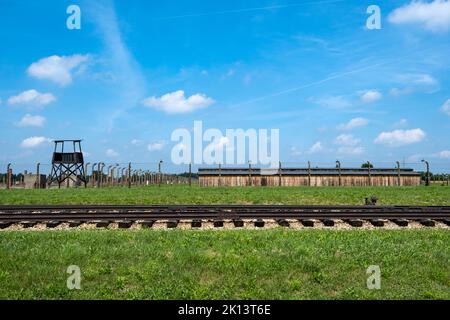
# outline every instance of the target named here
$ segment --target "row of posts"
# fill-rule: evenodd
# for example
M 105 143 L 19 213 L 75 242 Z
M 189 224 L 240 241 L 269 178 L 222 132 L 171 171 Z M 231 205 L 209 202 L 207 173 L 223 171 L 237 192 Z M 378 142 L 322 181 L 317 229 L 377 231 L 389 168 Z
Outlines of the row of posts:
M 137 170 L 132 170 L 131 162 L 125 167 L 121 168 L 119 164 L 111 165 L 107 166 L 107 175 L 104 174 L 105 162 L 92 163 L 91 186 L 100 188 L 105 185 L 111 186 L 120 185 L 128 185 L 129 188 L 133 184 L 139 184 L 148 183 L 161 185 L 163 181 L 163 176 L 167 182 L 174 182 L 173 175 L 163 175 L 161 171 L 162 160 L 158 162 L 158 173 L 153 173 L 149 171 Z M 11 163 L 7 164 L 7 189 L 11 189 L 12 185 L 12 174 Z M 426 166 L 425 185 L 428 186 L 430 182 L 429 162 L 425 160 L 421 160 Z M 36 188 L 41 188 L 40 163 L 37 163 L 36 172 Z M 368 180 L 369 186 L 373 185 L 371 172 L 372 164 L 367 160 Z M 338 171 L 338 185 L 341 186 L 341 164 L 338 159 L 335 164 Z M 400 162 L 396 160 L 398 185 L 401 185 L 401 179 Z M 189 163 L 188 184 L 192 185 L 192 167 Z M 311 164 L 308 160 L 308 185 L 311 185 Z M 249 162 L 249 185 L 252 186 L 252 169 L 251 162 Z M 282 183 L 281 162 L 279 162 L 279 187 Z M 90 161 L 84 165 L 85 176 L 87 174 Z M 219 163 L 219 187 L 221 184 L 221 166 Z M 122 173 L 114 178 L 114 171 Z M 179 183 L 179 176 L 176 176 L 176 182 Z M 171 177 L 170 180 L 166 177 Z M 447 184 L 449 182 L 447 178 Z
M 133 170 L 132 168 L 131 161 L 126 167 L 122 167 L 118 164 L 114 165 L 109 165 L 107 168 L 107 174 L 104 173 L 105 163 L 101 162 L 95 163 L 92 164 L 91 178 L 89 178 L 88 171 L 90 162 L 86 163 L 83 169 L 88 183 L 93 187 L 100 188 L 106 186 L 114 186 L 119 185 L 131 187 L 132 185 L 153 184 L 158 184 L 159 186 L 164 183 L 175 183 L 186 182 L 190 185 L 192 185 L 192 165 L 189 163 L 189 168 L 188 177 L 181 177 L 177 175 L 162 174 L 161 167 L 163 161 L 159 161 L 157 173 L 147 170 L 137 169 Z M 7 167 L 6 182 L 6 188 L 11 189 L 13 184 L 11 163 L 8 163 Z M 40 163 L 37 163 L 35 188 L 40 189 L 41 187 Z
M 120 167 L 119 164 L 113 165 L 109 165 L 107 168 L 107 175 L 104 174 L 104 170 L 105 164 L 102 162 L 92 164 L 92 171 L 90 184 L 94 187 L 100 188 L 105 185 L 111 186 L 120 185 L 125 186 L 126 184 L 129 188 L 134 184 L 138 185 L 147 184 L 155 184 L 162 185 L 164 180 L 167 183 L 176 183 L 185 182 L 185 178 L 179 176 L 162 174 L 161 167 L 163 161 L 158 161 L 158 170 L 156 173 L 148 170 L 136 169 L 134 171 L 130 162 L 127 167 Z M 188 184 L 192 185 L 192 167 L 189 163 L 189 172 L 187 180 Z M 85 173 L 88 173 L 89 162 L 85 164 Z M 114 173 L 117 168 L 117 174 L 116 178 Z
M 429 187 L 430 181 L 430 177 L 429 164 L 427 160 L 422 160 L 426 166 L 426 170 L 425 185 Z M 338 185 L 340 186 L 342 185 L 341 172 L 341 162 L 338 160 L 336 160 L 336 168 L 338 171 Z M 401 184 L 401 173 L 400 162 L 396 160 L 397 178 L 397 185 L 400 186 Z M 372 186 L 372 175 L 371 173 L 372 165 L 370 161 L 367 161 L 368 178 L 368 182 L 369 186 Z M 278 182 L 279 186 L 282 186 L 282 167 L 281 162 L 279 162 L 278 173 Z M 248 169 L 249 184 L 251 187 L 253 183 L 252 180 L 252 168 L 250 160 L 248 163 L 249 164 Z M 308 186 L 311 186 L 311 163 L 312 162 L 308 161 Z M 219 174 L 218 185 L 220 186 L 222 185 L 221 180 L 221 163 L 218 166 L 218 176 Z M 447 185 L 449 185 L 450 175 L 447 175 Z

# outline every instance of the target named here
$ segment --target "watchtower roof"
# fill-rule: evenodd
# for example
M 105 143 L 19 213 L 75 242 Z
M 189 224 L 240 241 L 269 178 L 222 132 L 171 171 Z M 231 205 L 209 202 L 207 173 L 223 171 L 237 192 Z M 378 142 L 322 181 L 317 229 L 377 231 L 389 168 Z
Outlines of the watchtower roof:
M 73 140 L 54 140 L 52 141 L 56 143 L 67 142 L 80 142 L 84 140 L 81 139 L 77 139 Z

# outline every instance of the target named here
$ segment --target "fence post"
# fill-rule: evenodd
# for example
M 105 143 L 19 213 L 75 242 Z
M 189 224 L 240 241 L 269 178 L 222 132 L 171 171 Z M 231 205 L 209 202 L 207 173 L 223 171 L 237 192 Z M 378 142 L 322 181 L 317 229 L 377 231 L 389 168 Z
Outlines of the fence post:
M 398 161 L 396 161 L 397 167 L 397 177 L 398 183 L 397 183 L 399 187 L 401 185 L 401 181 L 400 168 L 400 162 Z
M 8 190 L 11 189 L 11 171 L 10 166 L 11 168 L 11 163 L 8 163 L 7 168 L 7 188 Z
M 40 163 L 37 163 L 36 174 L 37 174 L 36 179 L 36 188 L 39 189 L 40 189 L 41 182 L 40 171 Z
M 161 169 L 161 165 L 163 162 L 161 159 L 158 164 L 158 170 L 159 180 L 158 178 L 159 182 L 159 186 L 161 186 L 162 180 Z
M 218 168 L 219 172 L 219 177 L 218 184 L 219 188 L 222 184 L 221 177 L 221 165 L 219 162 Z
M 368 171 L 369 186 L 372 186 L 371 171 L 371 165 L 370 161 L 367 161 Z
M 280 187 L 282 184 L 282 168 L 281 161 L 279 161 L 279 171 L 278 169 L 279 176 L 278 174 L 279 178 L 279 182 L 278 180 L 279 183 L 278 183 Z
M 128 169 L 128 187 L 131 188 L 131 162 L 129 162 Z
M 85 165 L 84 171 L 86 180 L 86 183 L 88 183 L 89 176 L 88 171 L 88 167 L 90 164 L 90 162 L 87 162 Z
M 249 186 L 252 186 L 252 174 L 251 161 L 249 161 Z
M 429 186 L 430 182 L 430 178 L 429 165 L 428 161 L 427 161 L 423 159 L 420 161 L 423 162 L 426 164 L 426 178 L 425 185 L 428 186 Z
M 192 172 L 192 166 L 190 162 L 189 167 L 189 186 L 191 186 Z
M 338 185 L 341 186 L 341 164 L 339 160 L 336 160 L 336 166 L 338 170 Z

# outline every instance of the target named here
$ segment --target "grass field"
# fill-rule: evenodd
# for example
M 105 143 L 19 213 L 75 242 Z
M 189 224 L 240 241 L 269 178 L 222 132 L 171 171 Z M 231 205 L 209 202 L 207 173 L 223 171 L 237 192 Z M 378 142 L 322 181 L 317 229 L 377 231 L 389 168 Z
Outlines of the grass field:
M 281 229 L 266 230 L 198 231 L 173 230 L 169 231 L 142 230 L 42 231 L 0 232 L 0 299 L 94 299 L 138 298 L 143 299 L 367 299 L 450 299 L 450 232 L 443 230 L 426 229 L 398 231 L 393 230 L 353 231 L 319 230 L 296 231 Z M 369 265 L 379 265 L 381 269 L 381 290 L 369 290 L 366 285 L 367 277 L 366 270 Z M 78 265 L 81 270 L 81 290 L 69 290 L 66 286 L 67 276 L 66 270 L 69 265 Z
M 120 187 L 96 189 L 59 189 L 29 190 L 17 189 L 0 191 L 0 204 L 301 204 L 306 205 L 325 204 L 338 204 L 359 205 L 364 204 L 364 198 L 375 194 L 379 198 L 378 204 L 417 205 L 450 205 L 450 187 L 445 186 L 391 187 L 260 187 L 202 188 L 197 186 L 177 185 L 169 186 L 165 185 L 160 187 L 156 186 L 125 188 Z

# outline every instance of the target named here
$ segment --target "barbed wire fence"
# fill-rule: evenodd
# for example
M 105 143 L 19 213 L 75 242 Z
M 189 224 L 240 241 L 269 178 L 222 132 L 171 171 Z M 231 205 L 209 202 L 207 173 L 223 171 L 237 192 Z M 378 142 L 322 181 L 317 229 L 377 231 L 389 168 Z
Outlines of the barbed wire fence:
M 86 162 L 84 165 L 87 187 L 92 188 L 119 187 L 127 187 L 157 185 L 175 185 L 179 184 L 194 185 L 198 184 L 198 168 L 204 168 L 252 168 L 268 168 L 268 166 L 250 163 L 230 165 L 210 164 L 199 165 L 189 164 L 176 165 L 170 162 L 159 161 L 153 162 L 100 162 Z M 11 188 L 48 188 L 47 181 L 52 167 L 52 163 L 21 163 L 0 163 L 0 188 L 4 189 Z M 355 161 L 339 161 L 340 168 L 361 168 L 364 164 L 369 165 L 373 168 L 409 168 L 422 174 L 422 183 L 426 182 L 428 176 L 428 183 L 436 185 L 449 185 L 450 175 L 450 162 L 436 161 L 429 161 L 428 175 L 426 163 L 422 161 L 412 162 L 400 161 L 396 162 L 390 161 L 359 162 Z M 314 161 L 292 162 L 287 161 L 279 163 L 279 168 L 287 169 L 292 168 L 336 168 L 337 161 Z M 67 178 L 60 187 L 85 187 L 80 181 L 73 181 Z M 59 187 L 57 183 L 50 187 Z

